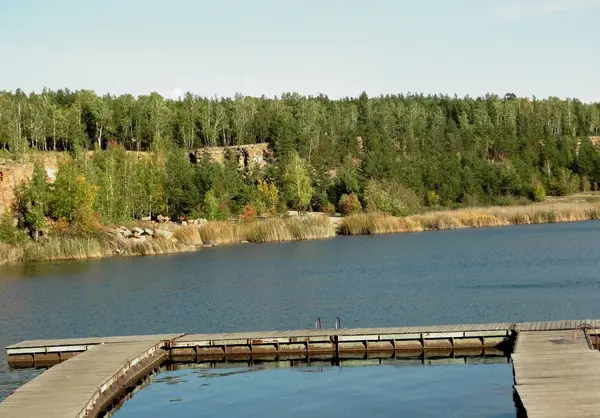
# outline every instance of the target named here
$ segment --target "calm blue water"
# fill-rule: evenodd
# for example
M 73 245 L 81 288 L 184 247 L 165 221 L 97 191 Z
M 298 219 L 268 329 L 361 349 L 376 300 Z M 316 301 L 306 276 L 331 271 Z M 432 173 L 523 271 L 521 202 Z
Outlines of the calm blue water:
M 600 317 L 600 221 L 572 224 L 540 225 L 382 236 L 343 237 L 330 240 L 276 244 L 253 244 L 207 249 L 194 253 L 157 257 L 118 258 L 88 261 L 34 264 L 0 269 L 0 347 L 27 339 L 58 338 L 174 332 L 218 332 L 310 328 L 316 317 L 321 317 L 325 326 L 332 326 L 337 315 L 345 327 L 359 327 L 572 319 Z M 32 377 L 32 371 L 8 371 L 5 358 L 0 357 L 0 398 Z
M 154 382 L 137 393 L 115 414 L 115 418 L 133 418 L 165 416 L 171 418 L 197 417 L 214 418 L 241 416 L 248 418 L 293 417 L 465 417 L 514 418 L 516 414 L 512 396 L 512 371 L 509 364 L 483 364 L 478 365 L 409 367 L 388 365 L 357 367 L 313 367 L 269 370 L 251 369 L 204 370 L 198 369 L 165 372 L 158 375 Z

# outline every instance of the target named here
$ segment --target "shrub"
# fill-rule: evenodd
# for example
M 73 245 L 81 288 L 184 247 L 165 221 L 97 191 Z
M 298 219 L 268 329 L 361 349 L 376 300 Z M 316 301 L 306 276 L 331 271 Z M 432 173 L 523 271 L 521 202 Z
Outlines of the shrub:
M 382 212 L 397 216 L 405 216 L 417 212 L 421 205 L 420 200 L 414 191 L 408 189 L 400 184 L 389 181 L 380 182 L 375 180 L 370 180 L 367 185 L 365 191 L 365 200 L 367 204 L 367 209 L 372 212 Z
M 257 186 L 259 197 L 260 205 L 260 209 L 266 211 L 269 215 L 274 216 L 277 214 L 277 209 L 279 201 L 279 192 L 275 184 L 260 180 Z
M 591 183 L 588 177 L 584 175 L 582 175 L 581 178 L 580 191 L 583 192 L 589 192 L 591 189 L 592 188 Z
M 321 211 L 325 214 L 332 215 L 336 213 L 335 207 L 331 202 L 327 201 L 328 202 L 323 202 L 320 204 L 321 208 Z
M 545 200 L 546 196 L 546 191 L 542 183 L 541 182 L 537 182 L 531 189 L 530 194 L 530 199 L 534 201 L 535 202 L 542 202 Z
M 283 179 L 285 187 L 285 194 L 289 201 L 291 207 L 299 211 L 305 211 L 310 202 L 314 190 L 311 183 L 311 179 L 308 171 L 306 161 L 301 158 L 295 151 L 291 155 L 284 167 Z
M 249 203 L 244 206 L 243 212 L 241 216 L 241 219 L 245 222 L 251 222 L 255 220 L 257 216 L 257 212 L 253 204 Z
M 433 190 L 431 190 L 427 193 L 426 198 L 426 205 L 430 207 L 436 207 L 440 205 L 441 199 L 437 192 Z
M 204 200 L 204 212 L 206 219 L 211 220 L 215 220 L 219 219 L 219 202 L 213 190 L 211 188 L 206 194 Z
M 343 194 L 339 201 L 339 209 L 343 214 L 348 215 L 362 212 L 362 206 L 358 198 L 353 192 L 349 194 Z
M 34 240 L 37 240 L 40 231 L 45 225 L 45 218 L 48 214 L 49 192 L 49 188 L 45 178 L 45 173 L 41 165 L 36 162 L 31 181 L 27 184 L 23 183 L 15 189 L 15 194 L 14 211 L 17 218 L 19 227 L 27 231 Z
M 5 212 L 0 221 L 0 242 L 11 245 L 16 245 L 24 242 L 27 238 L 26 234 L 15 226 L 13 218 L 9 211 Z

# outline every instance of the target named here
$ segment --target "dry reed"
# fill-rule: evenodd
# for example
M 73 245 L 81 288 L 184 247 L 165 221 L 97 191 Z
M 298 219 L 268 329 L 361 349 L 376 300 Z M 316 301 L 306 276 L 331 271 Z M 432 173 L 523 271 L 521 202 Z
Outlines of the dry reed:
M 335 227 L 328 216 L 300 216 L 288 218 L 274 218 L 248 223 L 209 222 L 202 227 L 192 225 L 175 229 L 172 239 L 157 237 L 140 240 L 125 240 L 113 236 L 81 237 L 52 237 L 42 242 L 29 242 L 20 246 L 16 246 L 0 243 L 0 264 L 25 261 L 42 261 L 96 258 L 117 255 L 155 255 L 191 251 L 203 244 L 233 244 L 243 242 L 274 242 L 328 238 L 335 236 Z M 434 230 L 561 222 L 569 222 L 600 219 L 600 203 L 593 202 L 533 204 L 525 206 L 474 208 L 433 212 L 401 218 L 379 213 L 365 213 L 348 216 L 339 223 L 339 234 L 346 235 L 405 233 Z
M 0 242 L 0 265 L 7 263 L 12 263 L 21 261 L 23 259 L 24 249 L 21 247 L 3 243 Z
M 175 230 L 173 237 L 179 242 L 184 245 L 199 246 L 203 245 L 203 241 L 199 231 L 198 227 L 194 225 L 188 225 L 190 226 L 181 227 Z
M 220 221 L 210 222 L 201 227 L 199 231 L 202 242 L 209 245 L 222 244 L 231 244 L 238 243 L 244 240 L 242 232 L 242 226 L 244 225 Z
M 475 208 L 433 212 L 401 218 L 379 213 L 370 213 L 354 215 L 344 218 L 339 225 L 339 232 L 344 235 L 377 234 L 414 232 L 425 230 L 442 230 L 466 228 L 491 227 L 509 225 L 534 224 L 562 222 L 570 222 L 600 219 L 600 203 L 558 203 L 556 204 L 534 204 L 526 206 Z
M 54 237 L 39 243 L 32 243 L 25 247 L 24 259 L 28 261 L 72 260 L 104 257 L 112 254 L 112 251 L 107 243 L 100 239 L 96 238 L 82 238 L 66 237 L 56 238 Z
M 271 218 L 248 223 L 209 222 L 199 230 L 203 243 L 212 244 L 231 244 L 245 242 L 279 242 L 295 240 L 308 240 L 335 237 L 335 228 L 328 216 L 301 216 L 288 218 Z
M 126 245 L 122 252 L 123 255 L 134 256 L 146 256 L 166 254 L 181 252 L 191 251 L 195 250 L 195 246 L 177 242 L 178 241 L 163 238 L 161 237 L 156 237 L 154 238 Z
M 282 219 L 278 218 L 273 218 L 247 225 L 245 229 L 245 237 L 248 242 L 278 242 L 296 240 L 308 240 L 328 238 L 335 236 L 335 228 L 330 219 L 326 216 L 302 216 Z

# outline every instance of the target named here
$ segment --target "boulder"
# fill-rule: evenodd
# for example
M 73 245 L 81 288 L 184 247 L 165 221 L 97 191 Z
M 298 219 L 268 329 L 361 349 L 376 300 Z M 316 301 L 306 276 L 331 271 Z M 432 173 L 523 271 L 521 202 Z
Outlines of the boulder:
M 155 234 L 153 229 L 147 228 L 144 230 L 144 234 L 150 236 L 154 236 L 154 234 Z
M 125 243 L 127 240 L 122 234 L 118 233 L 113 236 L 115 240 L 121 243 Z
M 170 218 L 166 216 L 158 215 L 157 220 L 162 223 L 169 222 Z
M 140 235 L 144 233 L 144 230 L 138 227 L 136 227 L 131 230 L 133 231 L 135 235 L 136 233 Z
M 128 238 L 132 236 L 133 234 L 133 232 L 127 229 L 123 230 L 122 228 L 121 233 L 121 235 L 126 238 Z
M 146 222 L 147 222 L 151 221 L 151 217 L 149 216 L 145 216 L 147 217 L 143 217 L 142 216 L 141 221 Z
M 155 235 L 166 239 L 170 239 L 173 238 L 173 232 L 166 230 L 160 229 L 156 229 L 155 231 Z
M 186 221 L 182 221 L 181 224 L 183 226 L 187 226 L 188 224 L 188 222 Z

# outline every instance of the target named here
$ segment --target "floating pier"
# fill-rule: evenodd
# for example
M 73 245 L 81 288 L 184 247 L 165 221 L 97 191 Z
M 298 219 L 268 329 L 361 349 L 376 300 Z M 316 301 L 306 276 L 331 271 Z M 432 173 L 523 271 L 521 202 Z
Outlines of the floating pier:
M 557 331 L 519 332 L 512 359 L 516 390 L 524 412 L 528 418 L 547 417 L 600 417 L 600 352 L 591 349 L 595 336 L 591 339 L 582 333 L 577 334 L 570 330 Z
M 212 334 L 181 334 L 25 341 L 5 348 L 10 367 L 52 367 L 17 390 L 0 403 L 0 416 L 7 418 L 64 417 L 94 417 L 109 411 L 130 391 L 164 362 L 259 361 L 289 362 L 333 359 L 384 359 L 420 357 L 507 356 L 512 353 L 516 389 L 522 412 L 528 416 L 600 416 L 600 397 L 595 401 L 600 380 L 591 377 L 600 367 L 600 353 L 592 350 L 590 342 L 595 338 L 595 328 L 600 326 L 600 320 L 542 322 L 451 325 L 387 328 L 329 329 Z M 570 402 L 562 402 L 563 408 L 545 408 L 549 404 L 572 397 Z M 574 330 L 584 324 L 587 334 L 579 333 L 579 339 L 573 339 Z M 572 412 L 593 410 L 597 415 L 586 415 Z

